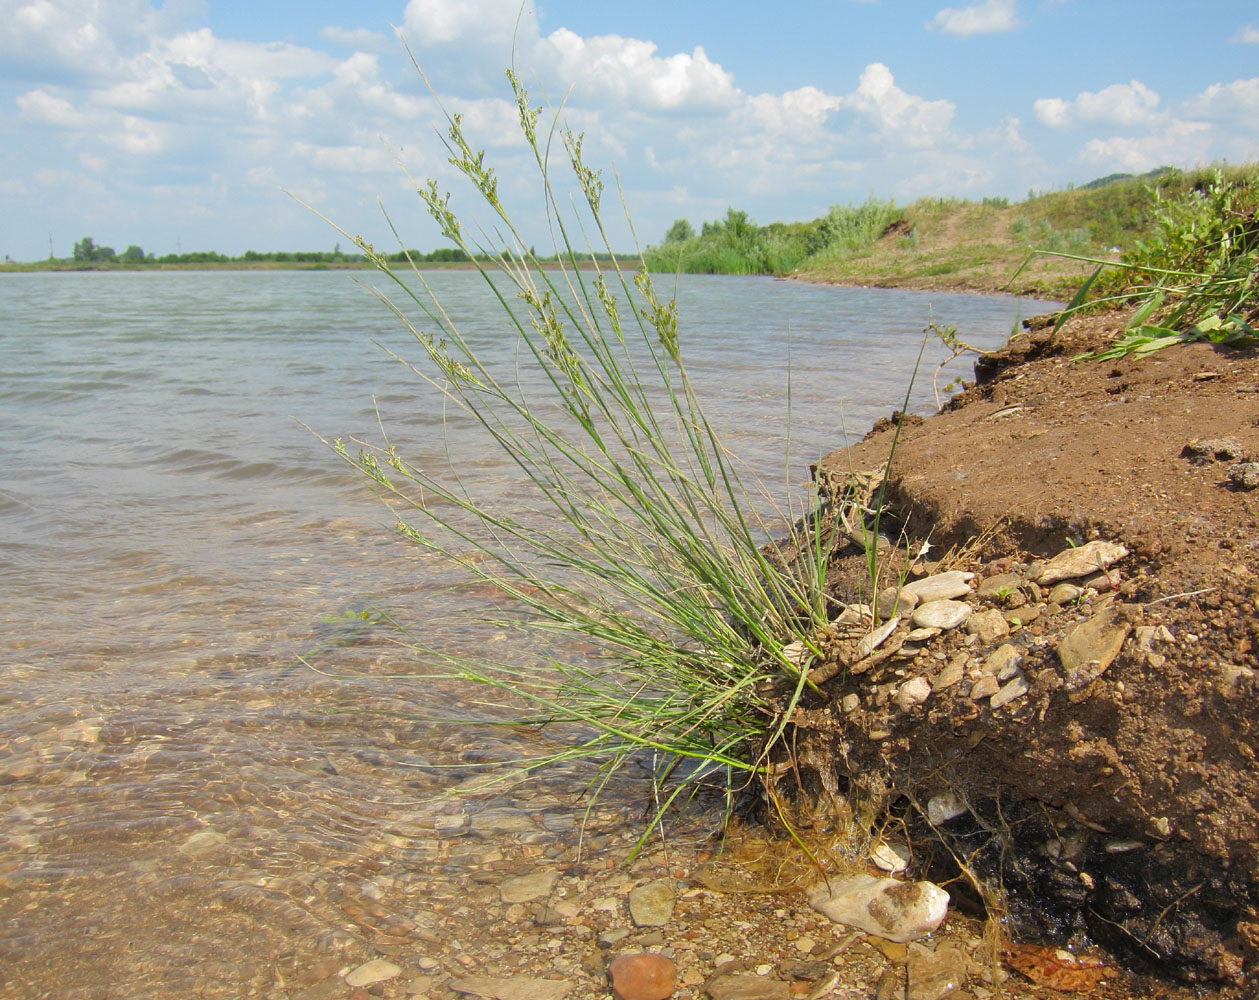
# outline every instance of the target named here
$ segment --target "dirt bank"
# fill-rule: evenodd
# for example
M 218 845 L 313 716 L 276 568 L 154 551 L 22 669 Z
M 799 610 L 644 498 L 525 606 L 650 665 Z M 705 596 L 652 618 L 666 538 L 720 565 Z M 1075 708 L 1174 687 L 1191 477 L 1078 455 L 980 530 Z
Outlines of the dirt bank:
M 1202 345 L 1175 347 L 1139 361 L 1082 362 L 1068 359 L 1107 342 L 1126 317 L 1113 314 L 1068 323 L 1056 336 L 1044 325 L 978 365 L 978 382 L 930 419 L 905 423 L 891 468 L 886 501 L 913 554 L 930 544 L 907 579 L 953 569 L 969 572 L 969 623 L 931 636 L 905 620 L 874 655 L 855 662 L 836 642 L 838 665 L 813 664 L 824 693 L 797 710 L 794 741 L 816 787 L 836 781 L 849 802 L 878 802 L 908 828 L 919 868 L 945 879 L 962 864 L 991 903 L 1004 890 L 1012 935 L 1034 942 L 1100 942 L 1133 967 L 1194 982 L 1247 990 L 1259 977 L 1259 736 L 1254 721 L 1259 603 L 1259 494 L 1233 466 L 1259 458 L 1259 352 Z M 818 474 L 840 492 L 852 471 L 881 468 L 892 445 L 891 424 L 877 428 L 858 446 L 824 457 Z M 852 546 L 835 554 L 831 573 L 835 595 L 846 601 L 869 588 L 864 557 Z M 1083 550 L 1087 572 L 1052 580 L 1043 562 L 1072 546 Z M 927 805 L 960 800 L 959 814 L 927 824 Z M 905 551 L 887 556 L 887 583 L 906 562 Z

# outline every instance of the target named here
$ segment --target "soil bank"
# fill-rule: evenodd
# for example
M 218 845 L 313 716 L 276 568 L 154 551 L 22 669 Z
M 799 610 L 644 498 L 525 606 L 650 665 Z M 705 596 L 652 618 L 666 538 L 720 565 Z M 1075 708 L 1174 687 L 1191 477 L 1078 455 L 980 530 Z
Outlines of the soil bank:
M 925 857 L 920 867 L 945 878 L 961 864 L 993 893 L 1004 888 L 1012 932 L 1026 940 L 1102 944 L 1137 969 L 1230 990 L 1253 989 L 1259 975 L 1259 734 L 1256 730 L 1259 497 L 1232 468 L 1259 459 L 1259 352 L 1202 344 L 1173 347 L 1141 360 L 1079 361 L 1071 358 L 1109 343 L 1127 317 L 1114 313 L 1074 319 L 1055 334 L 1047 322 L 977 363 L 977 382 L 931 418 L 906 420 L 891 463 L 886 502 L 907 544 L 888 559 L 891 575 L 928 541 L 909 577 L 948 568 L 972 572 L 974 618 L 989 625 L 907 641 L 908 621 L 889 641 L 888 652 L 840 670 L 794 717 L 798 759 L 813 768 L 817 785 L 838 784 L 852 801 L 878 802 L 907 824 Z M 1120 543 L 1128 554 L 1064 591 L 1039 578 L 1044 559 L 1092 540 Z M 859 444 L 822 458 L 817 475 L 841 485 L 853 470 L 882 470 L 892 445 L 893 425 L 884 420 Z M 866 574 L 865 557 L 850 546 L 833 557 L 830 581 L 837 599 L 852 600 Z M 951 793 L 967 806 L 960 817 L 928 827 L 926 803 Z M 899 695 L 911 680 L 925 700 Z

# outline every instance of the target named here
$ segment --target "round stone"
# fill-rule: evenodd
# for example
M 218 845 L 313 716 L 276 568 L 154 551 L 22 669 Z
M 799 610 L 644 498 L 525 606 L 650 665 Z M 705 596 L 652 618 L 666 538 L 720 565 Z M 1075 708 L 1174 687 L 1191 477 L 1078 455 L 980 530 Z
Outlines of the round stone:
M 963 624 L 970 616 L 972 612 L 971 606 L 964 602 L 949 600 L 938 600 L 919 605 L 913 612 L 911 620 L 916 628 L 938 628 L 944 630 L 953 629 Z

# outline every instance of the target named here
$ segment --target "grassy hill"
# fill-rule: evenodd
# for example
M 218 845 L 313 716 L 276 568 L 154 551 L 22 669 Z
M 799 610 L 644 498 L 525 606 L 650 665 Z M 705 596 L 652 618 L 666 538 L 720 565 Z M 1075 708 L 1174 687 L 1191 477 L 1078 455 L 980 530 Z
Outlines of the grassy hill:
M 1259 198 L 1259 163 L 1241 166 L 1182 171 L 1166 168 L 1142 176 L 1114 175 L 1069 190 L 1031 195 L 1017 204 L 990 198 L 979 201 L 927 198 L 902 207 L 872 199 L 859 206 L 835 205 L 827 216 L 805 223 L 756 225 L 732 209 L 725 220 L 705 224 L 702 233 L 678 240 L 679 223 L 669 231 L 675 238 L 647 249 L 648 264 L 654 269 L 728 273 L 772 274 L 805 280 L 862 285 L 998 291 L 1067 299 L 1093 266 L 1061 257 L 1037 255 L 1023 267 L 1035 250 L 1117 260 L 1152 238 L 1163 206 L 1207 190 L 1217 169 L 1252 211 Z

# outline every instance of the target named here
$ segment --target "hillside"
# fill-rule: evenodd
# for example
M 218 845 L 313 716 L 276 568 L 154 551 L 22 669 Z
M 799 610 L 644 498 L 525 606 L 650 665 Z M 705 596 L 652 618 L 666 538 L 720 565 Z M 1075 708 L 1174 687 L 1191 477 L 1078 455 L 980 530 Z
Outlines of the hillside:
M 1241 192 L 1259 189 L 1259 163 L 1242 166 L 1181 171 L 1165 168 L 1142 176 L 1114 175 L 1063 191 L 1033 194 L 1020 203 L 991 197 L 979 201 L 927 198 L 902 207 L 873 198 L 861 205 L 835 205 L 827 215 L 809 222 L 758 226 L 733 208 L 725 219 L 705 224 L 698 235 L 679 219 L 663 243 L 647 249 L 648 264 L 654 269 L 685 272 L 767 274 L 810 281 L 877 286 L 1009 292 L 1051 298 L 1068 298 L 1094 265 L 1044 253 L 1113 259 L 1151 239 L 1165 204 L 1209 188 L 1217 169 L 1228 186 Z

